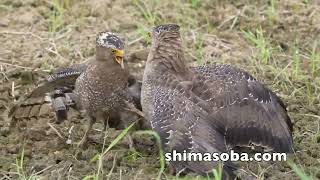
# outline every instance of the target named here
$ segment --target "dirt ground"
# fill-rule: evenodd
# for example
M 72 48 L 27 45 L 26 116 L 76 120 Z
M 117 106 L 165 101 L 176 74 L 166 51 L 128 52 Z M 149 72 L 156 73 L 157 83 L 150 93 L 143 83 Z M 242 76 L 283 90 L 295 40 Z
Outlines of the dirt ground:
M 132 0 L 78 0 L 0 0 L 0 7 L 0 179 L 90 179 L 90 175 L 96 174 L 99 165 L 90 159 L 103 150 L 103 144 L 108 146 L 122 130 L 111 129 L 106 133 L 105 144 L 101 135 L 101 122 L 94 124 L 95 131 L 90 134 L 90 143 L 87 149 L 80 149 L 75 145 L 66 143 L 70 129 L 72 129 L 71 141 L 76 143 L 81 139 L 87 121 L 75 112 L 71 111 L 69 120 L 59 125 L 55 124 L 53 114 L 49 112 L 40 117 L 22 120 L 18 122 L 15 128 L 9 130 L 10 118 L 6 117 L 11 106 L 24 100 L 27 94 L 53 69 L 84 61 L 94 55 L 94 44 L 96 33 L 107 30 L 120 33 L 126 41 L 127 52 L 132 55 L 128 59 L 133 73 L 141 77 L 149 43 L 146 33 L 154 24 L 173 22 L 180 24 L 188 60 L 194 65 L 206 63 L 222 63 L 233 64 L 246 70 L 266 84 L 280 96 L 288 107 L 288 112 L 294 123 L 294 143 L 295 153 L 289 157 L 299 169 L 314 179 L 320 179 L 320 29 L 320 0 L 285 0 L 281 1 L 271 0 L 267 1 L 241 0 L 234 1 L 186 0 L 177 1 L 165 0 Z M 142 136 L 143 145 L 138 143 L 134 150 L 129 150 L 127 137 L 123 139 L 103 158 L 100 179 L 155 179 L 160 168 L 158 151 L 151 138 Z M 265 163 L 244 163 L 243 168 L 253 173 L 260 179 L 300 179 L 295 169 L 286 162 Z M 167 174 L 163 179 L 176 179 Z

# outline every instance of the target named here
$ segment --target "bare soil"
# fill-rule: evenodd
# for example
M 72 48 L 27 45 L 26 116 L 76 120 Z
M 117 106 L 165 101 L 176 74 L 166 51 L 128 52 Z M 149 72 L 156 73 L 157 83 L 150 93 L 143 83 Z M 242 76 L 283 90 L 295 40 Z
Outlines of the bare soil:
M 16 127 L 9 130 L 10 120 L 7 116 L 9 110 L 14 104 L 24 100 L 27 94 L 53 69 L 84 61 L 93 55 L 95 36 L 98 32 L 108 30 L 120 33 L 126 41 L 131 71 L 141 77 L 148 50 L 149 42 L 144 32 L 154 24 L 173 22 L 181 24 L 188 59 L 192 65 L 207 63 L 224 63 L 233 64 L 248 71 L 275 91 L 287 103 L 289 114 L 294 123 L 294 134 L 295 154 L 290 155 L 290 159 L 307 174 L 320 180 L 320 61 L 319 56 L 313 62 L 312 49 L 318 56 L 320 53 L 320 3 L 316 0 L 305 1 L 301 0 L 267 1 L 239 0 L 235 2 L 224 0 L 218 2 L 209 0 L 199 1 L 193 0 L 174 1 L 166 0 L 162 1 L 90 0 L 49 1 L 45 0 L 0 0 L 0 7 L 0 179 L 18 179 L 23 174 L 28 177 L 36 174 L 36 179 L 81 179 L 97 172 L 98 164 L 90 160 L 103 150 L 103 144 L 108 146 L 122 130 L 109 129 L 104 142 L 101 136 L 102 122 L 96 123 L 90 137 L 89 147 L 80 150 L 75 144 L 66 144 L 70 129 L 72 129 L 71 139 L 73 143 L 78 142 L 82 137 L 87 121 L 75 111 L 71 110 L 69 120 L 59 125 L 55 124 L 53 114 L 49 112 L 38 118 L 27 119 L 17 122 Z M 137 143 L 134 150 L 129 149 L 127 137 L 120 141 L 104 158 L 102 179 L 155 179 L 160 168 L 158 150 L 151 137 L 135 137 Z M 255 174 L 261 179 L 300 179 L 287 162 L 263 163 L 244 163 L 243 168 Z M 257 32 L 261 27 L 266 46 L 271 54 L 266 64 L 261 62 L 262 48 L 246 38 L 245 33 L 250 31 L 257 37 Z M 23 153 L 23 172 L 15 166 Z M 63 11 L 58 9 L 53 2 L 60 2 Z M 168 175 L 169 179 L 175 178 Z

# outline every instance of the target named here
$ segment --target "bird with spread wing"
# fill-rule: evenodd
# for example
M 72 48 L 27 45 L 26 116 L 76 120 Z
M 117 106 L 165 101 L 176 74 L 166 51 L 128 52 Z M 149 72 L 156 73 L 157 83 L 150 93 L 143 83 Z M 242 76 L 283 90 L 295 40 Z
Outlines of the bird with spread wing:
M 175 24 L 167 24 L 154 27 L 151 34 L 152 44 L 148 57 L 143 77 L 141 96 L 142 108 L 154 131 L 158 133 L 161 138 L 165 153 L 174 151 L 181 152 L 205 152 L 216 153 L 228 152 L 232 147 L 258 145 L 277 152 L 292 152 L 292 124 L 282 101 L 269 89 L 246 72 L 230 65 L 217 65 L 189 67 L 186 62 L 182 46 L 179 26 Z M 210 174 L 219 162 L 181 161 L 170 161 L 170 165 L 178 172 L 184 170 L 190 170 L 203 175 Z M 235 166 L 230 162 L 224 162 L 223 175 L 225 179 L 233 179 Z
M 14 119 L 29 118 L 38 115 L 42 112 L 43 103 L 50 102 L 56 114 L 57 122 L 59 123 L 67 119 L 68 107 L 74 107 L 79 110 L 84 110 L 89 117 L 90 123 L 80 144 L 84 144 L 87 139 L 88 133 L 96 119 L 104 120 L 104 130 L 109 123 L 115 126 L 120 123 L 120 126 L 126 126 L 131 122 L 120 122 L 121 116 L 121 112 L 126 112 L 128 108 L 135 107 L 139 108 L 140 104 L 140 99 L 141 83 L 134 76 L 129 73 L 128 67 L 124 61 L 124 43 L 117 34 L 110 32 L 102 32 L 97 35 L 96 44 L 96 56 L 90 59 L 85 63 L 72 65 L 66 68 L 62 68 L 55 70 L 50 74 L 45 82 L 29 94 L 26 101 L 15 106 L 11 109 L 10 116 Z M 49 98 L 44 98 L 46 93 L 49 93 Z M 130 107 L 126 106 L 131 105 Z

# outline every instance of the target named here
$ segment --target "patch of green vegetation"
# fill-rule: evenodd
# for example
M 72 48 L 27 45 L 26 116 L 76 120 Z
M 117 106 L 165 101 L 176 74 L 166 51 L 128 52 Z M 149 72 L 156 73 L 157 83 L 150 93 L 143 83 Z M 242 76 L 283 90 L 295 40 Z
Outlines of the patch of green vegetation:
M 212 32 L 214 29 L 215 28 L 213 24 L 212 19 L 208 16 L 210 15 L 206 15 L 205 18 L 206 26 L 205 27 L 206 33 L 210 33 L 208 34 L 212 33 Z
M 276 13 L 275 3 L 277 3 L 273 0 L 270 0 L 269 3 L 268 10 L 267 8 L 268 21 L 270 25 L 273 25 L 275 23 L 276 17 L 277 16 Z
M 133 151 L 129 151 L 126 157 L 126 160 L 129 162 L 127 163 L 134 164 L 138 159 L 142 158 L 142 154 L 134 150 Z
M 132 124 L 122 131 L 110 144 L 106 149 L 105 146 L 105 142 L 104 144 L 101 153 L 95 155 L 91 160 L 91 162 L 93 162 L 97 161 L 97 169 L 95 173 L 91 175 L 88 175 L 84 177 L 84 180 L 88 180 L 91 179 L 96 180 L 101 179 L 100 176 L 103 175 L 103 159 L 106 154 L 123 138 L 134 125 L 136 123 L 132 123 Z
M 65 6 L 63 2 L 64 1 L 58 0 L 53 0 L 52 3 L 53 9 L 49 18 L 49 32 L 55 32 L 61 28 L 64 24 L 64 20 Z M 64 3 L 67 4 L 69 4 L 69 2 Z
M 303 0 L 302 2 L 307 6 L 309 6 L 311 4 L 309 0 Z
M 13 165 L 16 167 L 16 171 L 17 172 L 13 173 L 17 175 L 19 180 L 37 180 L 41 178 L 36 174 L 34 173 L 29 174 L 26 172 L 24 164 L 25 163 L 24 154 L 25 156 L 24 148 L 23 148 L 21 153 L 20 158 L 16 158 L 16 163 Z
M 221 180 L 222 178 L 222 165 L 220 162 L 217 169 L 213 169 L 214 180 Z
M 141 134 L 139 135 L 144 134 L 151 135 L 155 137 L 159 148 L 160 165 L 160 169 L 158 175 L 156 179 L 159 180 L 160 180 L 165 168 L 165 164 L 164 153 L 162 146 L 161 140 L 159 135 L 154 131 L 149 130 L 145 130 L 143 131 L 139 131 L 135 133 L 137 134 Z
M 134 0 L 134 4 L 138 9 L 141 14 L 148 24 L 153 26 L 154 25 L 158 24 L 158 23 L 160 20 L 160 15 L 159 15 L 154 7 L 155 7 L 159 5 L 159 1 L 158 0 L 154 0 L 150 1 L 147 3 L 145 1 L 141 0 Z M 149 3 L 152 5 L 148 6 L 148 4 Z
M 200 7 L 201 5 L 201 0 L 189 0 L 189 2 L 192 8 L 196 9 Z
M 292 54 L 293 60 L 293 64 L 294 68 L 293 75 L 294 77 L 298 78 L 300 70 L 301 65 L 300 62 L 301 64 L 300 60 L 301 62 L 300 57 L 300 51 L 298 46 L 299 42 L 300 41 L 296 40 L 295 45 L 293 51 L 293 56 Z
M 143 39 L 147 44 L 151 43 L 151 37 L 150 39 L 149 34 L 151 30 L 151 29 L 147 27 L 142 24 L 138 24 L 137 32 L 139 36 L 143 38 Z
M 258 60 L 263 64 L 267 64 L 270 60 L 272 56 L 273 49 L 269 43 L 264 35 L 262 28 L 260 27 L 258 30 L 257 28 L 255 32 L 249 31 L 242 31 L 244 35 L 245 38 L 250 42 L 254 44 L 259 51 L 258 52 L 256 55 Z
M 313 180 L 313 178 L 312 178 L 305 173 L 303 169 L 299 168 L 298 165 L 291 161 L 288 162 L 288 163 L 294 172 L 299 176 L 301 180 Z
M 196 60 L 198 65 L 203 65 L 205 63 L 204 56 L 204 48 L 203 50 L 204 45 L 204 41 L 202 37 L 203 36 L 197 35 L 195 39 L 194 48 L 195 50 L 196 48 L 195 56 L 196 54 Z
M 319 72 L 320 70 L 320 53 L 318 50 L 317 52 L 318 46 L 318 41 L 315 41 L 311 51 L 309 51 L 309 55 L 311 63 L 310 62 L 310 66 L 312 77 L 315 77 L 320 74 Z
M 0 10 L 3 11 L 9 11 L 13 10 L 13 7 L 10 5 L 0 4 Z

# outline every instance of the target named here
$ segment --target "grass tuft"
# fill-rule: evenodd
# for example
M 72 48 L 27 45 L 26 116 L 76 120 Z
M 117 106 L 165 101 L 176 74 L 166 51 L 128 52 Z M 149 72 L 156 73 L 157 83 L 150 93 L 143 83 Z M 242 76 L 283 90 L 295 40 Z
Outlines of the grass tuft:
M 159 149 L 160 165 L 160 169 L 158 175 L 156 179 L 159 180 L 161 179 L 161 175 L 163 174 L 165 167 L 164 151 L 163 150 L 161 140 L 159 135 L 154 131 L 148 130 L 144 130 L 146 131 L 139 131 L 135 133 L 139 135 L 144 134 L 151 135 L 155 137 L 158 144 Z
M 259 51 L 257 55 L 257 57 L 262 64 L 267 64 L 271 58 L 272 56 L 272 52 L 273 50 L 271 46 L 270 48 L 270 44 L 269 44 L 264 36 L 262 28 L 261 27 L 258 29 L 256 29 L 255 33 L 254 33 L 250 31 L 242 31 L 244 35 L 247 40 L 254 44 Z
M 201 5 L 201 0 L 189 0 L 189 2 L 192 8 L 196 9 L 200 7 Z
M 268 21 L 270 25 L 273 25 L 275 23 L 276 17 L 276 13 L 275 2 L 274 0 L 270 0 L 269 2 L 268 11 L 267 9 Z
M 150 25 L 156 25 L 156 24 L 159 20 L 159 18 L 155 12 L 155 9 L 153 8 L 148 7 L 146 3 L 144 1 L 140 0 L 134 0 L 134 4 L 138 9 L 141 13 L 143 17 L 147 22 Z M 155 5 L 159 4 L 160 3 L 156 0 L 153 1 Z
M 151 43 L 151 39 L 148 34 L 150 31 L 150 29 L 149 29 L 145 26 L 142 24 L 138 24 L 137 33 L 140 34 L 138 35 L 142 37 L 145 42 L 150 43 Z
M 292 54 L 293 59 L 293 63 L 294 69 L 293 74 L 294 72 L 294 77 L 298 78 L 299 77 L 300 67 L 301 66 L 300 63 L 300 51 L 298 46 L 299 42 L 297 39 L 293 50 L 293 56 Z
M 101 174 L 103 174 L 103 164 L 102 166 L 104 156 L 122 139 L 134 125 L 136 123 L 134 122 L 120 133 L 110 144 L 106 149 L 104 149 L 104 145 L 101 153 L 95 155 L 91 160 L 91 162 L 99 161 L 97 163 L 97 170 L 94 174 L 85 176 L 84 179 L 85 180 L 91 179 L 96 180 L 98 180 L 99 179 Z
M 25 169 L 24 166 L 24 148 L 23 148 L 21 153 L 20 158 L 16 158 L 16 163 L 14 165 L 16 168 L 16 172 L 14 173 L 18 175 L 18 179 L 21 180 L 36 180 L 40 179 L 40 177 L 33 173 L 30 174 L 32 175 L 29 175 L 27 174 Z
M 313 46 L 311 51 L 310 54 L 311 65 L 310 66 L 312 77 L 316 77 L 317 76 L 317 72 L 319 72 L 320 62 L 320 52 L 317 51 L 318 43 L 317 41 L 316 41 Z
M 222 165 L 220 162 L 217 169 L 213 169 L 214 180 L 221 180 L 222 178 Z
M 298 175 L 301 180 L 313 180 L 313 178 L 312 178 L 305 173 L 303 169 L 299 168 L 298 165 L 291 161 L 288 161 L 289 166 L 291 167 L 294 172 Z
M 196 42 L 194 44 L 194 49 L 196 49 L 196 60 L 198 65 L 202 65 L 206 63 L 204 59 L 204 41 L 202 37 L 201 36 L 197 36 L 195 40 Z
M 64 19 L 63 19 L 65 11 L 65 7 L 64 6 L 63 1 L 57 0 L 53 0 L 52 5 L 53 5 L 53 9 L 49 18 L 49 32 L 56 32 L 62 27 L 64 23 Z M 68 1 L 70 0 L 67 0 L 65 4 L 69 4 Z

